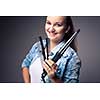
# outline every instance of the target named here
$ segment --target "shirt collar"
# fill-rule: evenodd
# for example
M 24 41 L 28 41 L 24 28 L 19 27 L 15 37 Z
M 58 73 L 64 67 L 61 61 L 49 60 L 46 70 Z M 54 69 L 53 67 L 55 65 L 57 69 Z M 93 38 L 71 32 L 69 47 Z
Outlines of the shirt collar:
M 65 43 L 65 41 L 61 41 L 63 42 L 60 42 L 57 46 L 52 49 L 49 55 L 51 56 L 56 54 L 56 53 Z

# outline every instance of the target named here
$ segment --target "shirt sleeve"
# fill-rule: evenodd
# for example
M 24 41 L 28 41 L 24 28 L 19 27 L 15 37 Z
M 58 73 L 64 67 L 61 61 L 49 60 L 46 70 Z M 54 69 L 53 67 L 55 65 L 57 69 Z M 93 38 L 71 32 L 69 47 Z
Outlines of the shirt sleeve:
M 65 69 L 63 77 L 64 84 L 65 83 L 67 82 L 68 83 L 78 83 L 79 81 L 79 76 L 80 72 L 81 62 L 77 54 L 78 53 L 74 53 L 70 58 L 67 63 Z
M 22 69 L 24 67 L 30 68 L 29 67 L 31 63 L 33 58 L 36 54 L 35 52 L 37 49 L 38 48 L 37 43 L 35 43 L 30 50 L 24 59 L 21 65 Z

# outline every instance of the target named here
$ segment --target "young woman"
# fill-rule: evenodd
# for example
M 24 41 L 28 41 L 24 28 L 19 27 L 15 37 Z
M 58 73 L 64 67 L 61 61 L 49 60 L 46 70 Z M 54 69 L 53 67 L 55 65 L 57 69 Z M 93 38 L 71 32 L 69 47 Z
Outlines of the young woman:
M 77 53 L 77 47 L 75 45 L 75 41 L 72 42 L 68 48 L 64 53 L 60 59 L 56 62 L 55 62 L 51 59 L 55 56 L 56 52 L 60 50 L 61 48 L 65 43 L 72 35 L 74 33 L 74 29 L 72 21 L 70 16 L 47 16 L 45 26 L 45 31 L 49 40 L 49 44 L 48 48 L 49 54 L 49 59 L 47 59 L 44 61 L 41 60 L 41 49 L 39 49 L 39 47 L 40 43 L 38 42 L 33 45 L 32 48 L 26 56 L 24 60 L 23 59 L 22 67 L 22 71 L 24 82 L 36 82 L 36 83 L 40 82 L 53 83 L 74 83 L 79 82 L 79 75 L 81 64 L 81 62 Z M 46 75 L 43 80 L 41 77 L 41 75 L 43 71 L 43 69 L 45 70 L 47 74 Z M 43 40 L 43 43 L 46 48 L 46 41 Z

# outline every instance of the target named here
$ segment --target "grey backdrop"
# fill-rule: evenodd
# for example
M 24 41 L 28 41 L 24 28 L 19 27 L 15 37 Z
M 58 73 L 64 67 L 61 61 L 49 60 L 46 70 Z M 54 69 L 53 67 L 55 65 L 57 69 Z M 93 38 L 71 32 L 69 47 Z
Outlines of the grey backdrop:
M 34 42 L 38 41 L 38 37 L 40 34 L 43 38 L 44 37 L 46 36 L 44 30 L 45 17 L 41 16 L 35 16 L 31 17 L 27 16 L 13 16 L 5 17 L 1 16 L 0 19 L 0 82 L 6 83 L 5 82 L 11 83 L 22 82 L 23 82 L 20 65 L 21 67 L 21 63 L 26 54 L 31 47 Z M 76 29 L 80 28 L 81 29 L 80 33 L 77 38 L 78 39 L 79 49 L 79 55 L 82 61 L 82 65 L 80 73 L 80 82 L 83 83 L 89 83 L 100 82 L 100 56 L 99 52 L 100 48 L 99 40 L 100 36 L 100 17 L 92 16 L 73 16 L 72 18 Z

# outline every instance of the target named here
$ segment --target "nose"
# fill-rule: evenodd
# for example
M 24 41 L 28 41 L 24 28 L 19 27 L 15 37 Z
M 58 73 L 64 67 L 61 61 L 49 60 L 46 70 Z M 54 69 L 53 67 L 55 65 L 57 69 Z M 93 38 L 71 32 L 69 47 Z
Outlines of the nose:
M 55 32 L 55 30 L 53 26 L 50 26 L 48 31 L 51 33 Z

